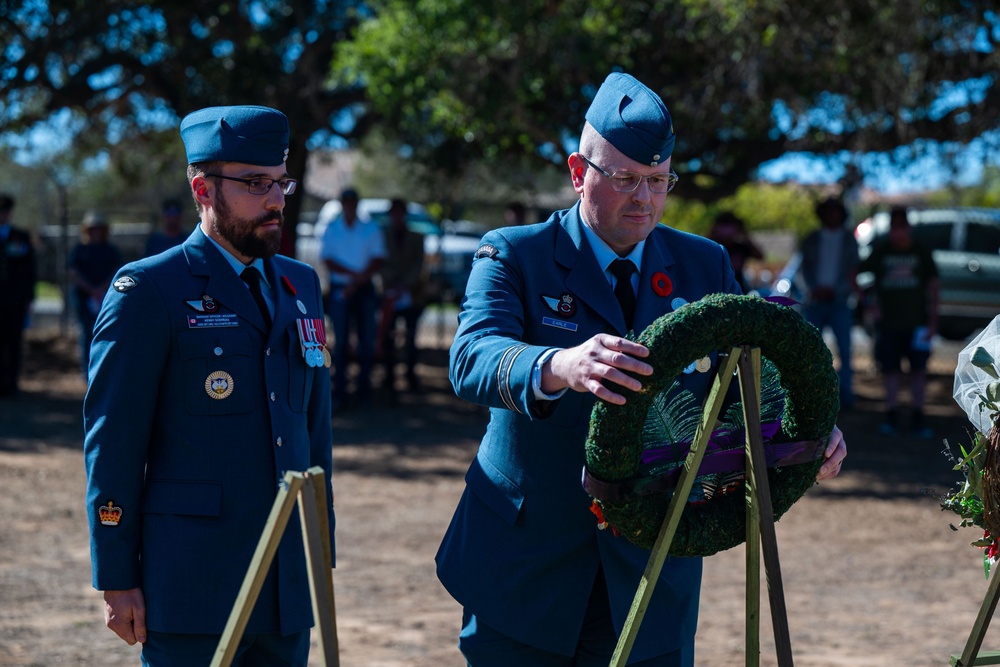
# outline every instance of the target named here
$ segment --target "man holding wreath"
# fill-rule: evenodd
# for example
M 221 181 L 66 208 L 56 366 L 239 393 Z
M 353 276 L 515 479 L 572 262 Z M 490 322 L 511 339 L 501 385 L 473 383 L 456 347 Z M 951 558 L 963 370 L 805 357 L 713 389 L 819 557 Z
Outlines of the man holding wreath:
M 666 196 L 678 179 L 670 166 L 675 137 L 670 114 L 657 94 L 628 74 L 612 73 L 601 86 L 587 113 L 579 148 L 567 160 L 579 203 L 539 224 L 495 230 L 487 234 L 476 254 L 450 358 L 450 378 L 459 396 L 490 407 L 490 424 L 466 478 L 467 486 L 437 556 L 439 579 L 465 609 L 459 646 L 470 666 L 607 666 L 650 553 L 599 529 L 580 481 L 589 419 L 596 398 L 623 405 L 619 387 L 638 392 L 643 384 L 625 372 L 649 376 L 648 349 L 623 337 L 631 330 L 641 331 L 660 316 L 709 294 L 741 292 L 724 249 L 716 243 L 660 225 Z M 631 654 L 633 665 L 673 667 L 692 666 L 702 560 L 671 557 L 664 568 Z M 847 450 L 840 430 L 834 429 L 818 479 L 836 476 Z M 691 365 L 680 378 L 681 387 L 702 395 L 710 379 L 709 367 Z

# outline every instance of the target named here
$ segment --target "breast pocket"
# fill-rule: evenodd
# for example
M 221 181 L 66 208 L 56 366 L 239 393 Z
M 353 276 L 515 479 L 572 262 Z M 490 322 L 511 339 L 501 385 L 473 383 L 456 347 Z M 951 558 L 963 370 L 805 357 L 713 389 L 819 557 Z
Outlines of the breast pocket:
M 255 400 L 255 386 L 259 392 L 260 381 L 259 370 L 255 370 L 251 341 L 245 332 L 229 330 L 224 336 L 210 331 L 195 330 L 180 332 L 178 353 L 185 385 L 185 405 L 188 412 L 195 415 L 223 415 L 249 413 L 253 408 Z
M 591 331 L 577 322 L 562 318 L 553 313 L 526 317 L 525 325 L 526 333 L 525 338 L 533 344 L 555 347 L 568 348 L 583 344 L 589 337 L 586 332 Z
M 580 345 L 597 332 L 593 325 L 577 315 L 572 319 L 562 318 L 553 311 L 526 317 L 526 337 L 532 344 L 565 349 Z M 569 391 L 556 404 L 553 411 L 546 419 L 547 424 L 560 426 L 573 427 L 579 425 L 584 418 L 588 418 L 593 404 L 592 396 Z

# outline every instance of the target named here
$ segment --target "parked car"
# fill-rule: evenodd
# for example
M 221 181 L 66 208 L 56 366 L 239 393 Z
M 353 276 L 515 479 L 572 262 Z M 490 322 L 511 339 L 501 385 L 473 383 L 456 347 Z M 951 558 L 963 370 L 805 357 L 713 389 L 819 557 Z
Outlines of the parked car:
M 962 340 L 984 327 L 1000 313 L 1000 209 L 966 208 L 942 208 L 909 211 L 908 216 L 912 229 L 913 238 L 931 249 L 940 277 L 940 295 L 938 331 L 943 338 Z M 873 241 L 887 235 L 889 227 L 889 212 L 880 212 L 859 224 L 855 232 L 862 258 L 870 254 Z M 863 290 L 871 287 L 873 280 L 871 274 L 861 274 L 857 279 Z
M 442 223 L 442 234 L 434 237 L 425 237 L 425 256 L 432 280 L 437 279 L 442 302 L 460 303 L 464 296 L 467 283 L 471 272 L 473 257 L 487 229 L 485 225 L 465 220 L 458 221 L 446 221 Z

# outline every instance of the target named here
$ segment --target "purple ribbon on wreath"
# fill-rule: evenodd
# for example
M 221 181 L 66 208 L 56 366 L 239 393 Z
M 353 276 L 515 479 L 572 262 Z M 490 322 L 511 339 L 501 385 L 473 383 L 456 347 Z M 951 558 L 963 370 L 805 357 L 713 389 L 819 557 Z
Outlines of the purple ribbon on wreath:
M 583 488 L 594 497 L 603 501 L 622 502 L 644 495 L 667 492 L 674 488 L 683 469 L 679 466 L 650 477 L 645 476 L 616 482 L 608 482 L 592 476 L 585 466 L 583 470 L 582 481 Z M 746 471 L 746 449 L 739 445 L 745 441 L 745 428 L 732 431 L 716 431 L 710 438 L 697 475 L 701 476 L 716 473 L 737 473 Z M 763 423 L 761 428 L 767 468 L 799 464 L 814 460 L 822 456 L 829 436 L 812 440 L 774 443 L 769 441 L 780 429 L 780 421 Z M 682 442 L 659 447 L 652 447 L 644 451 L 641 458 L 643 465 L 664 461 L 670 461 L 679 464 L 686 458 L 690 450 L 691 442 Z
M 718 429 L 711 434 L 704 456 L 716 455 L 727 450 L 738 450 L 742 456 L 741 444 L 745 442 L 745 429 L 728 430 Z M 691 445 L 691 441 L 683 441 L 678 443 L 657 447 L 646 448 L 642 453 L 641 459 L 642 465 L 648 465 L 665 460 L 680 462 L 686 457 Z M 773 421 L 761 424 L 762 439 L 765 443 L 770 440 L 779 432 L 781 425 L 781 421 Z

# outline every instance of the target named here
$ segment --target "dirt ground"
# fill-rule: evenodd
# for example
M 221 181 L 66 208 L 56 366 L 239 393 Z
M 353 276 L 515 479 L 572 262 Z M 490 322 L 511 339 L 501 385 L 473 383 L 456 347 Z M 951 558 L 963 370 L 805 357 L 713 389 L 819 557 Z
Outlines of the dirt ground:
M 953 515 L 940 512 L 937 499 L 958 480 L 942 453 L 942 440 L 965 442 L 966 421 L 950 399 L 954 358 L 961 345 L 943 345 L 932 357 L 928 415 L 937 436 L 929 442 L 877 435 L 882 392 L 864 357 L 858 359 L 857 406 L 839 418 L 851 450 L 841 477 L 812 489 L 778 524 L 777 529 L 793 654 L 799 667 L 939 666 L 963 648 L 987 587 L 978 550 L 968 545 L 976 537 L 971 530 L 951 531 Z M 433 556 L 463 487 L 463 476 L 485 426 L 486 411 L 455 399 L 447 382 L 444 345 L 425 350 L 420 370 L 424 391 L 402 396 L 397 406 L 381 401 L 368 411 L 343 413 L 334 418 L 338 564 L 334 576 L 341 663 L 347 667 L 435 667 L 464 664 L 455 644 L 462 611 L 435 579 Z M 22 396 L 0 403 L 0 486 L 4 498 L 0 515 L 0 665 L 138 665 L 138 647 L 128 647 L 103 626 L 102 598 L 91 588 L 85 511 L 81 407 L 84 385 L 76 366 L 73 341 L 53 334 L 31 335 Z M 706 560 L 696 664 L 725 667 L 744 665 L 744 549 L 739 547 Z M 766 600 L 761 627 L 762 666 L 776 664 Z M 991 633 L 983 648 L 1000 648 L 1000 635 Z M 321 664 L 316 649 L 311 664 Z

